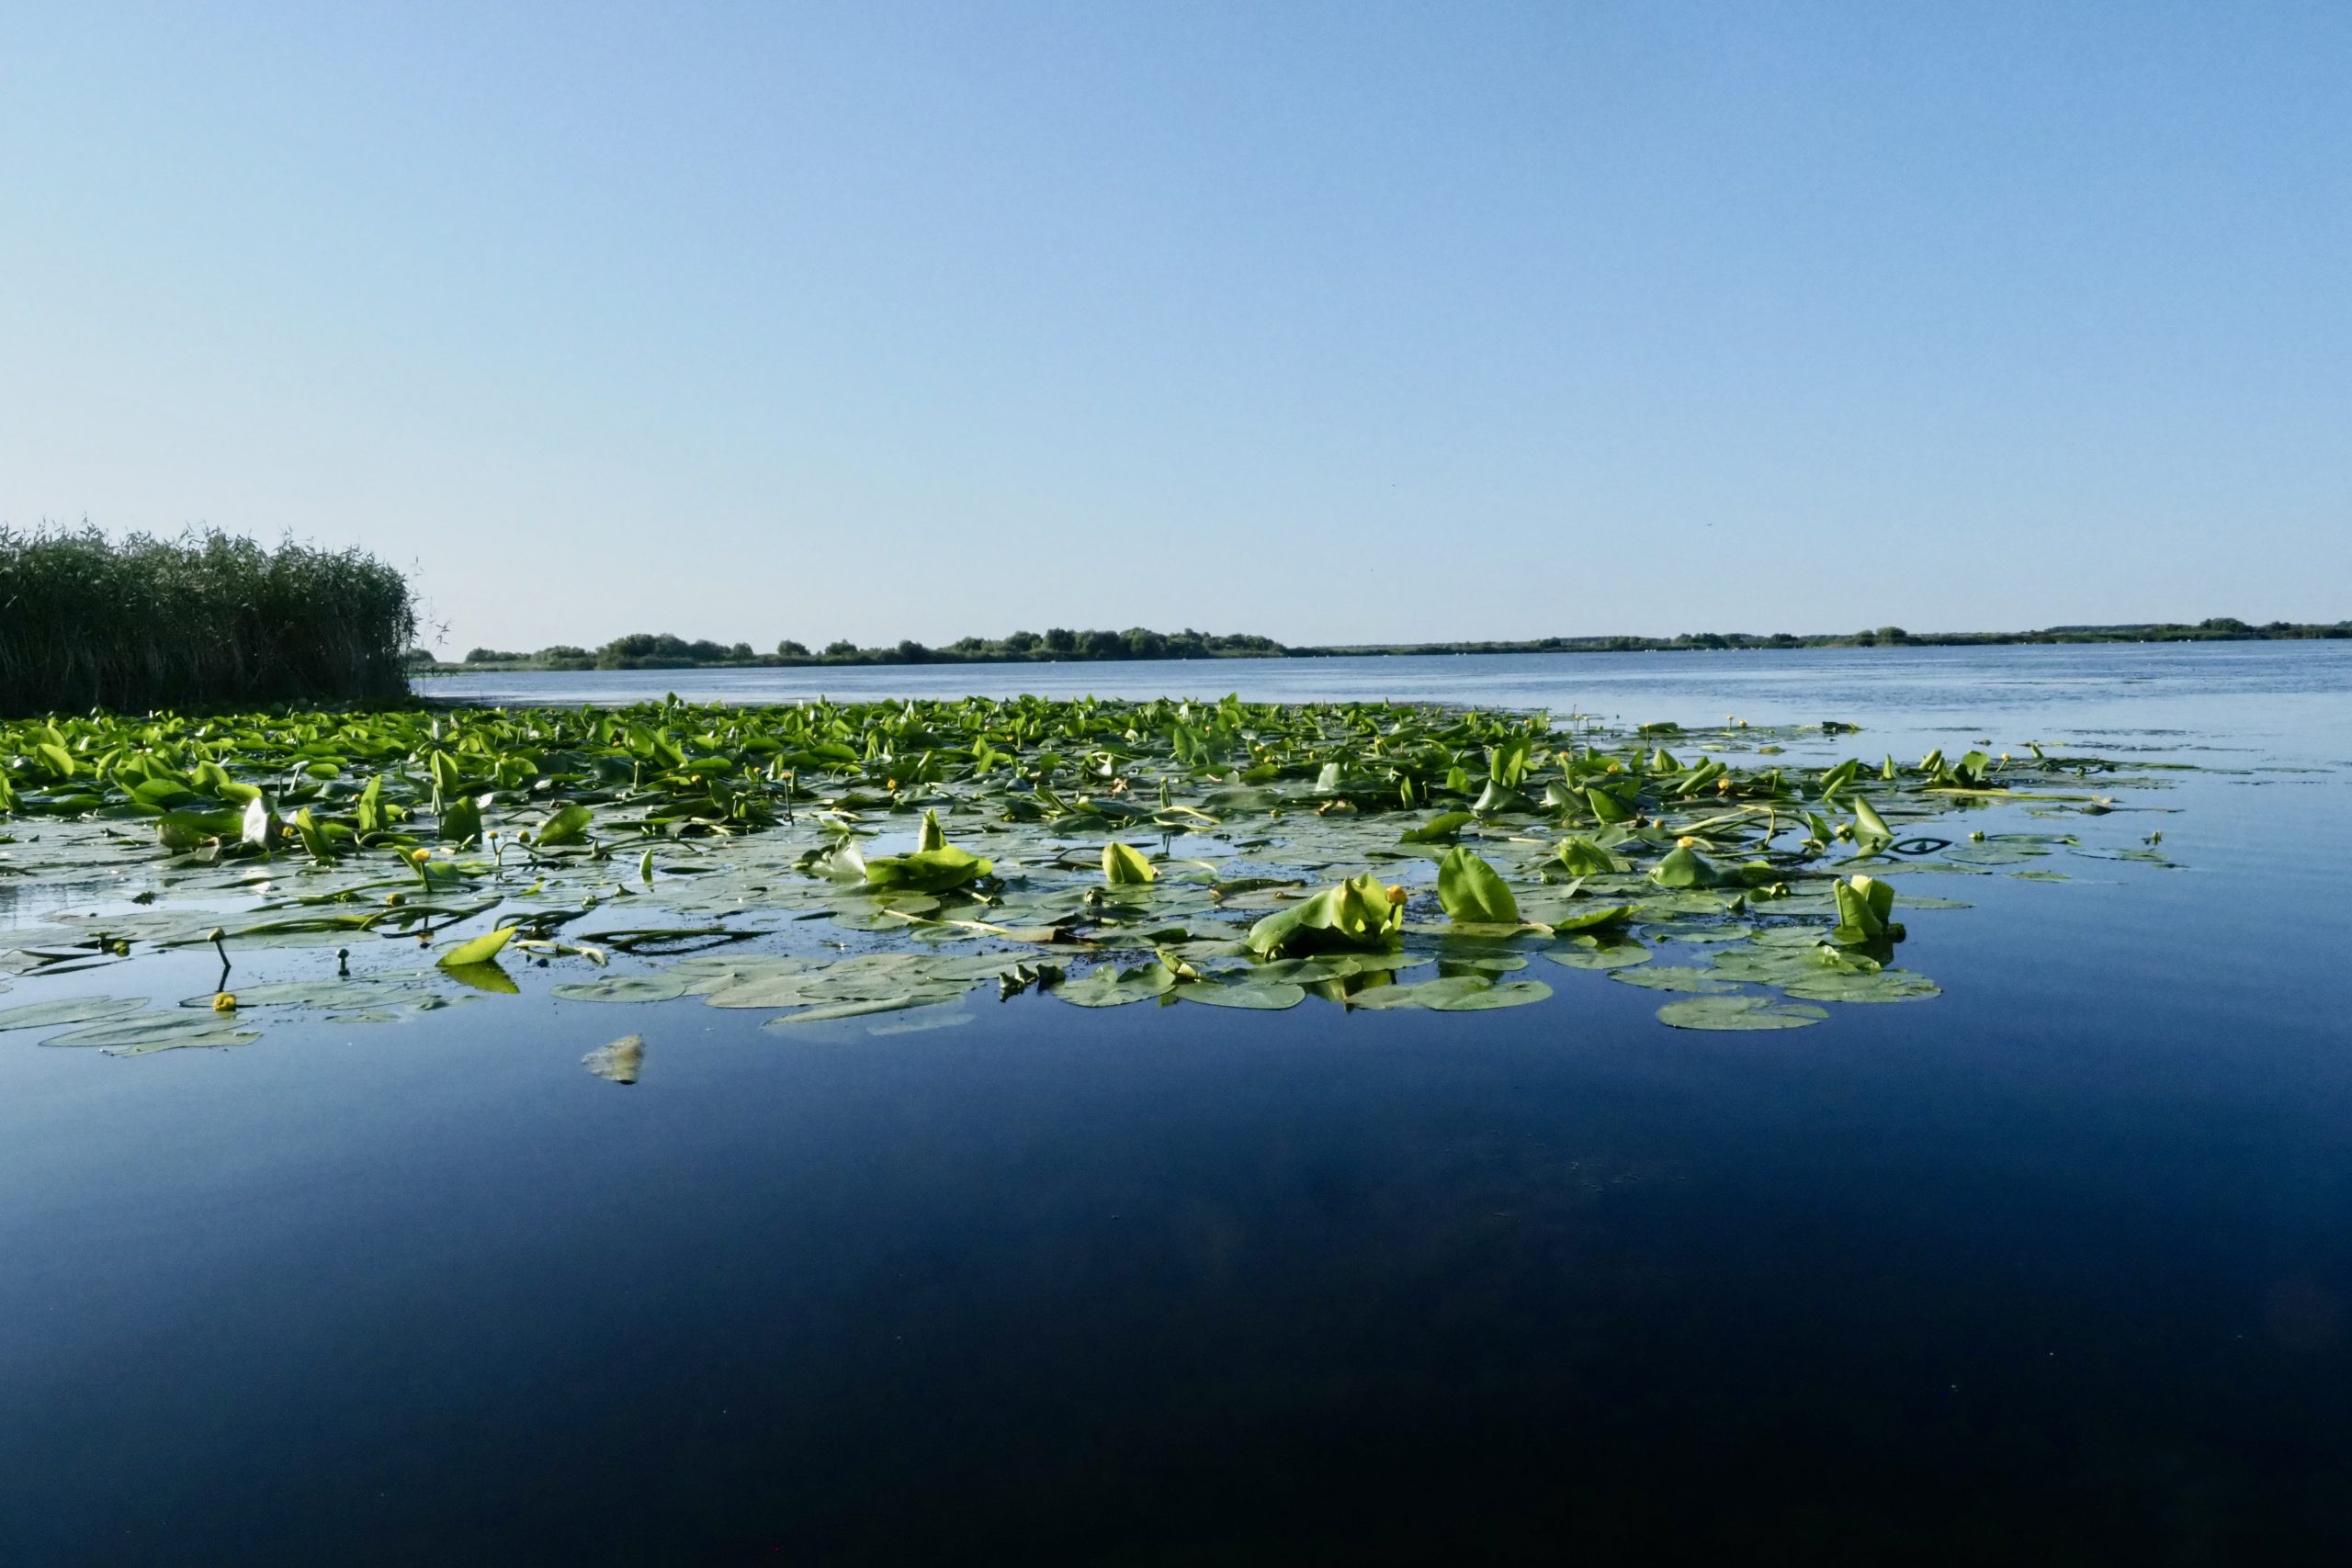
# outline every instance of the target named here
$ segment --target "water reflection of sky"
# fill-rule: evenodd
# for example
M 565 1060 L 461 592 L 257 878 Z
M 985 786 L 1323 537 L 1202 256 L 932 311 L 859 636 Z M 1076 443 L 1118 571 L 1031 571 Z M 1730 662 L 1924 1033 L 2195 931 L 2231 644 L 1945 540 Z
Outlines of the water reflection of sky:
M 2352 760 L 2352 640 L 2286 643 L 2132 644 L 1624 654 L 1574 654 L 790 669 L 493 673 L 421 680 L 416 688 L 427 697 L 485 704 L 607 704 L 679 696 L 736 703 L 944 695 L 1242 696 L 1252 701 L 1390 700 L 1487 705 L 1587 713 L 1629 721 L 1715 722 L 1730 713 L 1761 725 L 1838 719 L 1866 724 L 1890 742 L 1976 731 L 2001 741 L 2154 729 L 2189 739 L 2223 739 Z

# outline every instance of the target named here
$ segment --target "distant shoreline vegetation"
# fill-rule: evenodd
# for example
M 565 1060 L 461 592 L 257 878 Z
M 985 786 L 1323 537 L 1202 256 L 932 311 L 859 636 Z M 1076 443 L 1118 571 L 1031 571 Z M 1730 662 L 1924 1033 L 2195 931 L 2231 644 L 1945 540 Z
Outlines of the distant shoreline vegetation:
M 2225 615 L 2198 622 L 2058 626 L 2031 631 L 1915 634 L 1893 626 L 1844 634 L 1700 633 L 1664 637 L 1628 636 L 1555 637 L 1531 640 L 1294 646 L 1250 634 L 1161 633 L 1139 626 L 1123 631 L 1050 629 L 1042 635 L 1020 630 L 1001 638 L 969 637 L 939 648 L 907 639 L 892 646 L 862 647 L 842 639 L 817 649 L 786 638 L 771 650 L 665 634 L 632 634 L 592 649 L 560 644 L 528 653 L 474 648 L 458 662 L 444 662 L 428 649 L 412 649 L 409 662 L 415 672 L 1080 662 L 1236 658 L 1302 658 L 1555 652 L 1642 652 L 1859 647 L 1903 647 L 2335 639 L 2352 637 L 2352 622 L 2256 624 Z

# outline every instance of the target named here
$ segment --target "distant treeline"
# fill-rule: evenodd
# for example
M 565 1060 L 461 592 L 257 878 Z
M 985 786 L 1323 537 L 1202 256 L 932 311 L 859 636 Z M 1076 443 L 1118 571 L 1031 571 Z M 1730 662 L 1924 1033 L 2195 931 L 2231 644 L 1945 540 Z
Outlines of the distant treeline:
M 2060 626 L 2030 631 L 1912 633 L 1894 625 L 1846 634 L 1687 633 L 1666 638 L 1634 636 L 1555 637 L 1528 641 L 1459 642 L 1386 645 L 1293 647 L 1285 650 L 1290 657 L 1550 651 L 1636 651 L 1899 646 L 1956 646 L 2340 638 L 2352 637 L 2352 621 L 2324 624 L 2275 621 L 2259 625 L 2223 615 L 2194 623 L 2157 623 Z
M 637 634 L 615 639 L 594 649 L 561 644 L 527 653 L 475 648 L 458 666 L 443 665 L 428 650 L 413 649 L 410 658 L 420 667 L 561 670 L 1114 660 L 1244 657 L 1316 657 L 1543 652 L 1668 651 L 1712 649 L 2352 638 L 2352 622 L 2255 624 L 2225 615 L 2199 622 L 2062 626 L 2035 631 L 1914 634 L 1893 625 L 1848 634 L 1687 633 L 1666 638 L 1633 636 L 1555 637 L 1526 641 L 1476 641 L 1368 645 L 1287 646 L 1261 636 L 1161 633 L 1139 627 L 1119 632 L 1055 628 L 1042 634 L 1022 631 L 996 639 L 969 637 L 936 649 L 912 640 L 870 649 L 840 639 L 815 650 L 791 638 L 764 653 L 749 644 L 685 639 L 668 634 Z
M 401 572 L 358 550 L 327 551 L 287 542 L 273 549 L 212 530 L 164 540 L 140 534 L 112 542 L 95 528 L 21 533 L 0 526 L 0 713 L 59 712 L 102 706 L 118 711 L 292 701 L 400 699 L 407 695 L 404 652 L 418 632 L 409 586 Z
M 560 644 L 528 653 L 474 648 L 463 659 L 465 667 L 534 668 L 560 670 L 683 668 L 707 665 L 730 666 L 852 665 L 1182 659 L 1283 656 L 1287 650 L 1271 638 L 1246 635 L 1222 636 L 1190 630 L 1168 634 L 1136 626 L 1121 632 L 1052 628 L 1042 634 L 1020 630 L 1000 638 L 967 637 L 937 649 L 908 639 L 892 646 L 866 648 L 841 639 L 815 650 L 797 640 L 785 639 L 771 652 L 760 652 L 748 644 L 684 639 L 670 634 L 635 634 L 614 639 L 594 649 Z

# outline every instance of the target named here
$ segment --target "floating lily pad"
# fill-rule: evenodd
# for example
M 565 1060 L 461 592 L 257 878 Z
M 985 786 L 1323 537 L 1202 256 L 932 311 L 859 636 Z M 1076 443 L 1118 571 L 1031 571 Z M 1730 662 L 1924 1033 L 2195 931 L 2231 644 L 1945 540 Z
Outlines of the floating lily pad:
M 1174 994 L 1185 1001 L 1218 1007 L 1257 1010 L 1283 1010 L 1300 1004 L 1307 995 L 1303 987 L 1291 981 L 1252 979 L 1226 982 L 1213 981 L 1180 986 Z
M 1388 974 L 1417 961 L 1397 953 L 1334 953 L 1304 959 L 1278 960 L 1259 964 L 1252 972 L 1257 977 L 1267 981 L 1286 980 L 1303 985 L 1367 975 Z
M 218 1029 L 158 1038 L 104 1047 L 101 1054 L 110 1056 L 140 1056 L 170 1050 L 202 1048 L 206 1049 L 243 1046 L 261 1039 L 260 1032 L 247 1030 Z M 60 1042 L 51 1041 L 43 1043 L 54 1044 Z
M 942 995 L 934 990 L 911 992 L 901 996 L 827 1003 L 809 1007 L 768 1020 L 762 1027 L 771 1030 L 935 1005 L 960 999 L 961 992 Z
M 195 1015 L 173 1010 L 112 1019 L 43 1039 L 42 1045 L 68 1047 L 109 1047 L 151 1046 L 168 1042 L 193 1042 L 202 1037 L 240 1033 L 233 1022 L 220 1015 Z
M 1650 951 L 1631 940 L 1611 943 L 1574 942 L 1543 949 L 1543 955 L 1555 963 L 1569 968 L 1611 971 L 1649 964 L 1654 956 Z
M 46 1002 L 25 1004 L 0 1010 L 0 1032 L 64 1025 L 138 1012 L 149 1006 L 147 999 L 95 996 L 61 998 Z
M 553 987 L 553 996 L 569 1000 L 619 1003 L 641 1003 L 671 1000 L 687 995 L 687 977 L 674 975 L 626 975 L 604 976 L 593 981 L 564 984 Z
M 1062 1001 L 1083 1007 L 1113 1007 L 1155 998 L 1171 990 L 1177 982 L 1166 967 L 1157 963 L 1124 968 L 1102 964 L 1078 979 L 1065 980 L 1047 993 Z
M 1826 1019 L 1825 1010 L 1799 1003 L 1786 1003 L 1767 996 L 1743 995 L 1701 995 L 1661 1006 L 1656 1014 L 1661 1021 L 1678 1029 L 1714 1031 L 1750 1031 L 1781 1030 L 1806 1027 Z
M 867 1025 L 865 1032 L 870 1036 L 884 1037 L 933 1032 L 967 1025 L 975 1021 L 975 1015 L 967 1011 L 948 1011 L 938 1009 L 925 1009 L 906 1016 Z
M 1442 976 L 1476 973 L 1492 976 L 1519 971 L 1527 967 L 1527 958 L 1508 954 L 1458 956 L 1441 951 L 1438 956 L 1439 973 Z
M 1483 988 L 1434 999 L 1426 1004 L 1436 1011 L 1467 1011 L 1490 1010 L 1532 1004 L 1548 998 L 1554 994 L 1551 987 L 1542 981 L 1520 980 L 1491 983 Z
M 1766 928 L 1754 932 L 1750 940 L 1756 946 L 1768 948 L 1792 947 L 1808 951 L 1819 947 L 1827 932 L 1826 926 L 1804 925 Z
M 1825 967 L 1809 976 L 1790 981 L 1781 986 L 1788 996 L 1809 1000 L 1846 1003 L 1887 1003 L 1927 999 L 1940 994 L 1940 988 L 1922 975 L 1894 969 L 1858 973 Z
M 1350 995 L 1347 999 L 1351 1007 L 1377 1010 L 1398 1009 L 1435 1009 L 1445 1003 L 1492 989 L 1494 983 L 1483 976 L 1442 976 L 1424 982 L 1371 987 Z
M 380 1006 L 429 994 L 420 981 L 392 981 L 371 976 L 236 986 L 232 988 L 239 1010 L 275 1006 L 302 1007 L 324 1010 Z M 212 1010 L 217 993 L 208 992 L 182 999 L 179 1006 L 187 1010 Z
M 1713 944 L 1742 942 L 1751 934 L 1752 928 L 1736 924 L 1701 925 L 1666 925 L 1648 928 L 1644 933 L 1652 942 L 1668 942 L 1687 944 Z
M 1712 970 L 1690 967 L 1653 964 L 1638 968 L 1617 969 L 1611 972 L 1610 978 L 1624 983 L 1658 990 L 1697 993 L 1719 992 L 1732 988 Z

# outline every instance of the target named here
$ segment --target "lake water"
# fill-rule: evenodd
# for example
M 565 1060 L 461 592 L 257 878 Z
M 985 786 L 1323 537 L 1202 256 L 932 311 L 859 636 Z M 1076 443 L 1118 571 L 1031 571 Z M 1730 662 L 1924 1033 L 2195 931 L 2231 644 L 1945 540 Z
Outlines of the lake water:
M 2064 885 L 1955 876 L 1974 909 L 1918 915 L 1906 953 L 1946 994 L 1784 1033 L 1696 1034 L 1660 1027 L 1651 993 L 1564 971 L 1550 1001 L 1507 1014 L 1076 1009 L 1025 996 L 942 1032 L 795 1043 L 690 1001 L 625 1010 L 502 1002 L 374 1031 L 286 1026 L 248 1048 L 120 1060 L 0 1039 L 0 1563 L 918 1562 L 1292 1563 L 1654 1558 L 1676 1548 L 1728 1562 L 2340 1562 L 2352 1549 L 2352 646 L 2338 643 L 1518 657 L 458 677 L 431 694 L 503 703 L 1004 693 L 1414 698 L 1649 719 L 1855 722 L 1862 757 L 1989 739 L 2197 764 L 2132 802 L 2177 866 L 2074 858 Z M 625 1090 L 581 1071 L 581 1051 L 627 1029 L 650 1041 L 643 1081 Z M 166 959 L 186 993 L 209 988 L 209 956 Z

